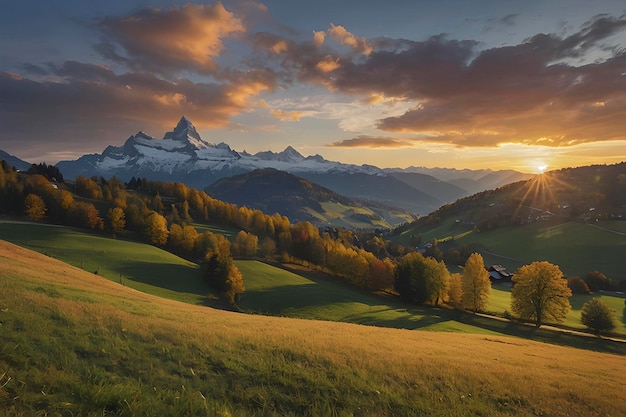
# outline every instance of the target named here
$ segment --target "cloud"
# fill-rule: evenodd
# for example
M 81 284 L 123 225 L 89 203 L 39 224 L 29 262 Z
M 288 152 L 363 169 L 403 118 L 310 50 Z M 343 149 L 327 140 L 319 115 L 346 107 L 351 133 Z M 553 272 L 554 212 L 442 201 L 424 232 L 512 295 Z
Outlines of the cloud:
M 316 68 L 322 72 L 325 73 L 331 72 L 337 69 L 341 66 L 338 58 L 335 58 L 329 55 L 325 57 L 317 63 Z
M 181 7 L 173 7 L 169 9 L 150 8 L 141 10 L 129 16 L 119 17 L 108 17 L 101 20 L 99 26 L 106 37 L 105 41 L 96 46 L 97 51 L 107 58 L 123 64 L 134 70 L 148 70 L 160 73 L 190 70 L 205 74 L 213 73 L 216 69 L 215 59 L 224 51 L 223 38 L 239 35 L 246 31 L 242 21 L 232 13 L 226 10 L 221 3 L 211 5 L 187 4 Z M 123 48 L 124 53 L 118 52 L 118 45 Z
M 360 53 L 365 55 L 369 55 L 372 51 L 372 47 L 367 40 L 358 37 L 346 30 L 343 26 L 339 25 L 335 25 L 331 23 L 331 27 L 327 32 L 330 37 L 338 42 L 343 45 L 347 45 L 351 47 L 355 52 Z
M 231 118 L 249 108 L 252 99 L 262 91 L 274 89 L 273 76 L 261 70 L 230 74 L 232 81 L 227 83 L 196 82 L 185 78 L 179 78 L 173 81 L 160 78 L 152 74 L 133 72 L 118 74 L 103 66 L 69 61 L 59 66 L 49 65 L 37 68 L 36 72 L 48 74 L 44 80 L 31 79 L 5 72 L 0 74 L 0 117 L 3 129 L 3 142 L 15 146 L 31 143 L 48 144 L 51 140 L 62 149 L 71 147 L 83 153 L 101 151 L 108 144 L 117 143 L 131 133 L 152 128 L 167 130 L 185 113 L 200 128 L 214 128 L 228 126 Z
M 412 147 L 415 143 L 411 140 L 388 137 L 375 137 L 364 135 L 362 135 L 357 137 L 334 142 L 325 146 L 333 147 L 356 148 L 397 148 Z
M 314 45 L 318 47 L 322 46 L 323 45 L 325 40 L 326 34 L 324 31 L 314 31 L 313 34 L 314 34 L 313 41 Z
M 365 97 L 381 96 L 414 103 L 413 107 L 403 114 L 384 117 L 376 125 L 383 131 L 419 134 L 427 141 L 442 142 L 465 147 L 496 146 L 503 143 L 539 144 L 550 146 L 569 146 L 585 142 L 618 140 L 626 138 L 626 50 L 607 45 L 608 38 L 626 29 L 626 19 L 601 16 L 589 22 L 577 32 L 567 37 L 561 37 L 551 34 L 538 34 L 520 44 L 479 50 L 479 43 L 469 40 L 451 40 L 444 36 L 436 36 L 424 41 L 382 39 L 371 41 L 373 51 L 364 58 L 355 59 L 337 54 L 318 59 L 314 68 L 310 59 L 298 61 L 300 79 L 326 86 L 329 90 Z M 610 52 L 610 56 L 597 60 L 589 59 L 590 54 L 596 54 L 599 49 Z M 331 71 L 323 71 L 319 62 L 339 62 Z M 591 61 L 576 65 L 568 60 L 582 58 Z M 292 50 L 292 57 L 299 56 Z
M 307 114 L 301 111 L 285 111 L 278 109 L 274 109 L 270 111 L 272 115 L 281 121 L 296 121 L 294 122 L 300 121 L 301 117 Z

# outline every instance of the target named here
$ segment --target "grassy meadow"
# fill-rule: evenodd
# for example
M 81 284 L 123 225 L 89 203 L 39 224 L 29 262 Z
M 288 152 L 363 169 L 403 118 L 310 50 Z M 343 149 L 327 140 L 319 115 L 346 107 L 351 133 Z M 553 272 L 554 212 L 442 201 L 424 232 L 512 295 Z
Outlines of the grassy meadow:
M 313 271 L 297 265 L 286 265 L 280 268 L 256 261 L 241 261 L 235 261 L 245 277 L 246 292 L 241 296 L 239 306 L 245 312 L 266 314 L 315 320 L 337 321 L 383 327 L 449 332 L 508 335 L 588 349 L 612 351 L 626 353 L 626 342 L 608 346 L 593 338 L 583 338 L 556 334 L 552 331 L 485 318 L 454 310 L 418 306 L 404 302 L 396 297 L 372 293 L 354 288 L 318 271 Z M 486 311 L 502 316 L 505 310 L 510 310 L 510 288 L 503 286 L 493 286 Z M 614 332 L 622 337 L 626 335 L 626 311 L 623 297 L 600 295 L 601 299 L 616 312 L 617 326 Z M 580 323 L 580 312 L 582 305 L 594 297 L 576 295 L 571 298 L 572 308 L 565 321 L 566 326 L 583 330 L 584 326 Z
M 197 264 L 185 260 L 168 252 L 153 246 L 135 242 L 111 238 L 72 228 L 41 224 L 0 222 L 0 238 L 47 255 L 54 258 L 93 273 L 97 271 L 98 275 L 144 292 L 193 304 L 220 303 L 213 297 L 208 297 L 210 290 L 207 284 L 201 279 Z
M 622 257 L 626 250 L 626 221 L 604 221 L 591 223 L 573 222 L 551 225 L 546 222 L 538 222 L 522 226 L 514 226 L 504 227 L 484 232 L 473 231 L 471 226 L 456 222 L 454 218 L 450 218 L 437 225 L 423 230 L 409 229 L 395 239 L 399 242 L 408 246 L 411 234 L 421 233 L 422 242 L 454 240 L 454 244 L 458 246 L 477 244 L 484 248 L 482 252 L 486 264 L 502 264 L 512 271 L 523 265 L 539 260 L 545 260 L 558 265 L 566 276 L 574 275 L 583 276 L 594 270 L 598 270 L 617 282 L 626 278 L 626 271 Z
M 549 331 L 530 329 L 525 326 L 512 325 L 451 310 L 422 307 L 403 302 L 396 297 L 380 295 L 357 289 L 323 273 L 295 265 L 290 265 L 282 268 L 256 261 L 238 260 L 236 264 L 244 276 L 246 291 L 242 296 L 239 305 L 243 312 L 318 320 L 346 322 L 382 327 L 451 332 L 510 335 L 595 350 L 621 351 L 621 346 L 608 346 L 594 339 L 586 340 L 578 337 L 558 336 Z M 197 265 L 150 245 L 105 237 L 70 228 L 28 223 L 0 223 L 0 238 L 40 252 L 91 272 L 98 270 L 99 275 L 143 292 L 192 304 L 228 308 L 201 278 Z M 510 290 L 504 288 L 493 288 L 487 311 L 500 315 L 510 308 Z M 618 321 L 616 332 L 626 336 L 626 315 L 622 298 L 605 296 L 601 298 L 615 311 Z M 573 310 L 569 313 L 565 325 L 583 330 L 580 320 L 580 309 L 589 296 L 573 296 L 572 300 Z
M 0 347 L 0 407 L 5 415 L 160 416 L 200 415 L 223 416 L 437 416 L 483 415 L 617 416 L 626 414 L 623 380 L 626 366 L 623 355 L 595 352 L 501 336 L 402 330 L 349 324 L 241 314 L 182 303 L 142 293 L 51 258 L 5 242 L 0 242 L 0 319 L 3 338 Z

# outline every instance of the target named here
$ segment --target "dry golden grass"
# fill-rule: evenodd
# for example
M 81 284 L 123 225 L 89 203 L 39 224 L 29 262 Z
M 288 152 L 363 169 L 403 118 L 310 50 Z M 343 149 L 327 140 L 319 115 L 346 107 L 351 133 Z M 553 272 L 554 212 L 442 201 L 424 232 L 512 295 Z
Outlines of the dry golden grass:
M 191 305 L 147 295 L 14 245 L 0 241 L 0 318 L 9 323 L 12 312 L 23 312 L 22 321 L 46 315 L 62 323 L 69 349 L 78 350 L 71 345 L 74 332 L 79 345 L 79 329 L 87 329 L 115 340 L 118 345 L 128 340 L 151 344 L 156 351 L 176 356 L 176 352 L 197 351 L 204 361 L 194 362 L 193 355 L 169 359 L 181 381 L 178 386 L 193 383 L 187 379 L 202 373 L 218 378 L 233 374 L 227 393 L 233 398 L 213 398 L 236 415 L 284 415 L 296 397 L 304 406 L 289 410 L 293 415 L 325 415 L 331 408 L 336 415 L 483 415 L 617 416 L 626 415 L 626 359 L 622 356 L 538 343 L 518 338 L 391 329 L 346 324 L 240 314 Z M 0 350 L 0 376 L 21 373 L 4 356 L 7 351 Z M 107 373 L 122 369 L 123 358 L 111 355 Z M 141 379 L 158 381 L 156 369 L 135 377 Z M 196 388 L 204 399 L 208 388 L 198 381 Z M 161 366 L 157 358 L 143 358 L 153 368 Z M 8 405 L 7 392 L 0 390 L 0 399 Z M 72 403 L 73 399 L 59 397 L 58 402 Z M 59 374 L 50 371 L 50 379 L 60 378 Z M 280 400 L 280 389 L 288 399 Z M 205 384 L 219 384 L 215 378 Z M 13 405 L 16 415 L 21 409 Z M 137 399 L 136 410 L 142 410 Z

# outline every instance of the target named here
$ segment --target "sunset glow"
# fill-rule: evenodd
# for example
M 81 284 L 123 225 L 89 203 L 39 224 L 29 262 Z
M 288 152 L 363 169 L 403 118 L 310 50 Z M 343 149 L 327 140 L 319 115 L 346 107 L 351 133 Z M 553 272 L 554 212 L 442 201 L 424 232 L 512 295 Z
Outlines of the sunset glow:
M 122 144 L 126 138 L 140 130 L 159 138 L 184 114 L 194 122 L 203 138 L 212 143 L 225 142 L 238 152 L 280 151 L 290 145 L 305 155 L 319 154 L 332 161 L 388 167 L 424 166 L 429 167 L 512 169 L 530 173 L 581 165 L 615 163 L 626 160 L 626 49 L 626 19 L 623 1 L 576 2 L 564 8 L 561 1 L 527 2 L 484 1 L 479 8 L 469 2 L 398 1 L 392 6 L 373 2 L 365 7 L 358 1 L 297 3 L 271 0 L 258 3 L 227 0 L 215 3 L 178 1 L 107 2 L 79 7 L 69 1 L 17 3 L 0 15 L 0 149 L 33 162 L 57 163 L 59 152 L 74 158 Z

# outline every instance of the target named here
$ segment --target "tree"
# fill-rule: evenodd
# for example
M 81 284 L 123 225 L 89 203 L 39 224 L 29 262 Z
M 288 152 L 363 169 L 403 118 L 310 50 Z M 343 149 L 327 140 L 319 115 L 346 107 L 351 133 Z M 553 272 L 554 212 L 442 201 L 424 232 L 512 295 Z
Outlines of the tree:
M 124 229 L 126 224 L 124 211 L 119 207 L 115 207 L 108 210 L 107 215 L 108 222 L 109 227 L 113 232 L 115 234 L 119 233 Z
M 437 306 L 440 300 L 444 300 L 448 293 L 450 276 L 449 272 L 444 262 L 428 256 L 425 260 L 424 278 L 426 281 L 427 301 Z
M 225 257 L 218 254 L 213 254 L 203 265 L 204 275 L 210 285 L 219 291 L 226 300 L 234 305 L 239 295 L 245 291 L 245 288 L 242 274 L 233 262 L 232 257 Z
M 147 237 L 150 243 L 157 245 L 163 245 L 167 242 L 168 234 L 167 222 L 165 218 L 157 212 L 151 211 L 145 221 L 144 228 L 143 232 L 145 237 Z
M 266 258 L 271 258 L 275 255 L 277 247 L 276 244 L 275 240 L 268 236 L 266 236 L 261 241 L 259 246 L 259 250 L 262 256 Z
M 572 294 L 559 267 L 548 262 L 542 261 L 523 266 L 516 271 L 512 279 L 514 284 L 511 295 L 512 301 L 512 311 L 524 319 L 534 320 L 536 327 L 540 327 L 545 321 L 550 320 L 557 322 L 563 321 L 571 308 L 569 298 Z
M 462 298 L 463 292 L 462 281 L 462 277 L 460 273 L 455 273 L 450 275 L 450 283 L 448 291 L 449 302 L 452 307 L 458 308 L 462 306 Z
M 39 196 L 35 194 L 28 194 L 24 201 L 25 213 L 31 220 L 36 221 L 43 219 L 47 210 L 43 199 Z
M 394 283 L 394 287 L 401 297 L 417 304 L 422 304 L 426 302 L 430 302 L 436 305 L 447 293 L 449 282 L 449 273 L 444 263 L 430 257 L 426 258 L 420 253 L 409 253 L 400 259 L 396 268 L 396 278 Z
M 596 270 L 588 273 L 585 279 L 590 291 L 605 290 L 610 289 L 611 285 L 611 280 L 602 273 Z
M 574 294 L 589 294 L 590 292 L 589 288 L 586 282 L 581 278 L 577 276 L 574 276 L 567 278 L 568 286 Z
M 234 244 L 232 248 L 234 254 L 244 257 L 250 258 L 255 256 L 257 252 L 258 248 L 258 237 L 255 235 L 247 232 L 242 229 L 236 236 Z
M 92 203 L 76 202 L 72 210 L 72 221 L 76 226 L 84 228 L 102 230 L 103 228 L 103 220 L 100 216 L 100 213 Z
M 462 276 L 462 303 L 463 307 L 472 311 L 475 313 L 480 310 L 484 309 L 489 298 L 491 287 L 491 283 L 489 278 L 489 274 L 485 268 L 483 259 L 481 255 L 477 253 L 473 253 L 468 259 L 465 264 Z
M 420 278 L 423 270 L 424 256 L 420 253 L 410 253 L 399 259 L 395 272 L 394 288 L 399 293 L 400 297 L 406 300 L 417 304 L 421 304 L 425 302 L 427 298 L 425 285 L 425 281 Z
M 599 298 L 594 298 L 583 305 L 581 312 L 581 323 L 594 331 L 596 335 L 599 335 L 601 331 L 610 330 L 615 328 L 615 316 L 613 311 L 603 302 Z

